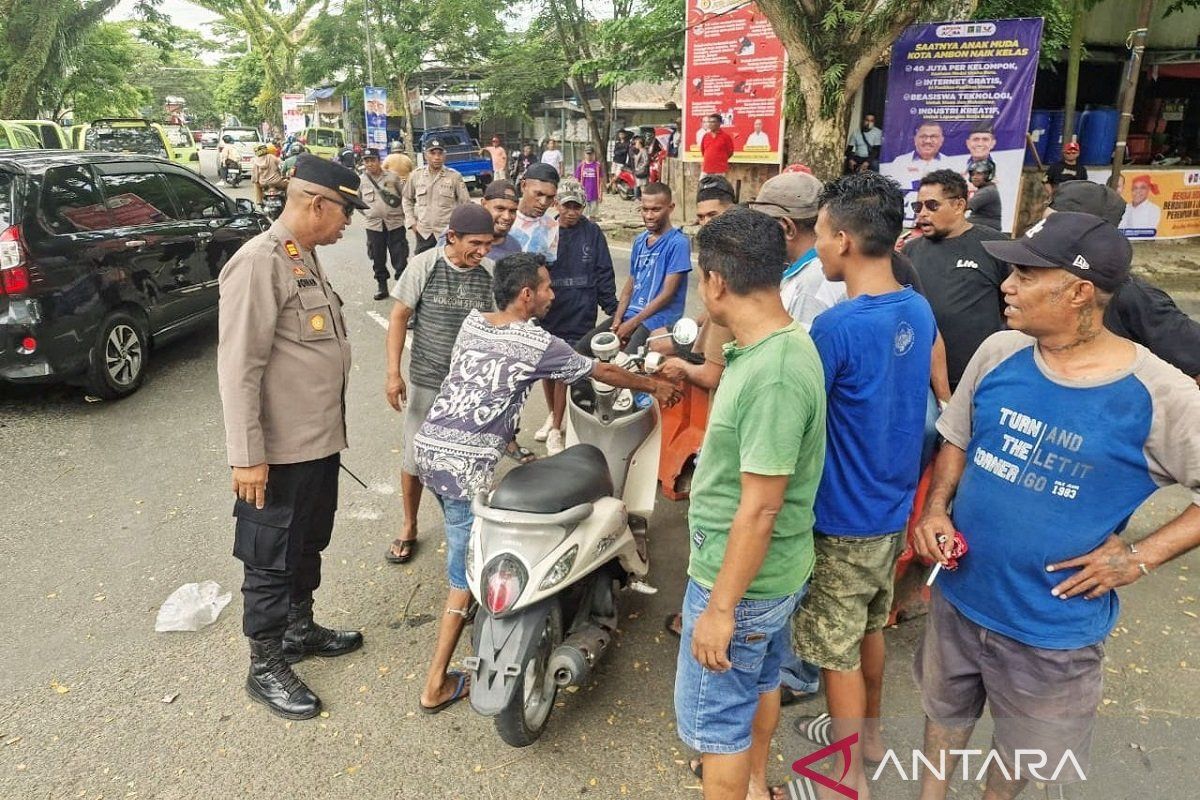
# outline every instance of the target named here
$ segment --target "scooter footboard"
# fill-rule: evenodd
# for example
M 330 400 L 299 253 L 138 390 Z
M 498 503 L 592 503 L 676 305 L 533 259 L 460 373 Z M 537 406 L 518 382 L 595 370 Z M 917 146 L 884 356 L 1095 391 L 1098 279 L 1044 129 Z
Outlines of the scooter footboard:
M 535 646 L 556 599 L 552 598 L 527 608 L 515 615 L 497 618 L 482 607 L 478 610 L 473 627 L 472 643 L 475 655 L 463 660 L 471 677 L 470 704 L 475 711 L 486 716 L 495 716 L 509 703 L 524 665 L 529 648 Z

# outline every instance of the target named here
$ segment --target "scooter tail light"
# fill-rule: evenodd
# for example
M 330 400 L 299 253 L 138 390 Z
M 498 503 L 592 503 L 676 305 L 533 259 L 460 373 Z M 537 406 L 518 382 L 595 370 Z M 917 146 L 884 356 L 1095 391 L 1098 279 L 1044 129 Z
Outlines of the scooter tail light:
M 528 578 L 526 569 L 518 559 L 506 554 L 495 559 L 485 567 L 482 580 L 484 589 L 485 601 L 490 612 L 494 615 L 503 614 L 512 608 L 524 590 Z

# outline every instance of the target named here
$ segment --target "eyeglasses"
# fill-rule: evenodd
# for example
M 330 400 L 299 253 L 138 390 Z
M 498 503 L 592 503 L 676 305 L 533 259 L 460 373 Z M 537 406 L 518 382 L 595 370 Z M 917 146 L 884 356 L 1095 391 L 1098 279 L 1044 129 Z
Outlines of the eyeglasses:
M 915 201 L 910 203 L 910 207 L 914 214 L 919 214 L 924 208 L 932 213 L 937 211 L 944 205 L 944 201 L 940 201 L 935 199 L 930 199 L 923 201 Z
M 350 204 L 341 202 L 321 193 L 304 190 L 305 194 L 332 202 L 340 207 L 347 220 L 351 220 L 353 213 L 353 208 Z

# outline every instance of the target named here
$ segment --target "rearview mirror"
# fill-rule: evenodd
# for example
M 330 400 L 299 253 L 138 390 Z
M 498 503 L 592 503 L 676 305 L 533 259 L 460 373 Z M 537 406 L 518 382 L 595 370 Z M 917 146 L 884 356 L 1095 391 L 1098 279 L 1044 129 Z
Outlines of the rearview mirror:
M 699 331 L 699 327 L 695 320 L 685 317 L 678 320 L 673 327 L 672 332 L 672 338 L 678 344 L 684 346 L 691 345 L 697 339 Z

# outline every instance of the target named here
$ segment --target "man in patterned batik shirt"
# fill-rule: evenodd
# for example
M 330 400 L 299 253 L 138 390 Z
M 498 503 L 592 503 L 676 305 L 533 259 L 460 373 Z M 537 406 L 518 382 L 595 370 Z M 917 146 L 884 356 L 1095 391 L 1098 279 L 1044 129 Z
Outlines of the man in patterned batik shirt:
M 544 316 L 554 298 L 544 256 L 534 253 L 515 253 L 504 258 L 494 267 L 493 290 L 498 312 L 470 311 L 454 344 L 450 368 L 426 419 L 414 439 L 414 453 L 420 479 L 437 496 L 446 518 L 447 570 L 450 589 L 430 670 L 419 703 L 423 713 L 437 713 L 468 694 L 466 673 L 446 671 L 464 625 L 470 598 L 465 571 L 467 549 L 473 520 L 471 501 L 476 494 L 489 488 L 498 462 L 515 433 L 521 410 L 532 386 L 541 378 L 571 383 L 592 376 L 609 385 L 651 393 L 664 405 L 672 405 L 680 396 L 673 384 L 593 360 L 575 352 L 570 345 L 530 321 Z

